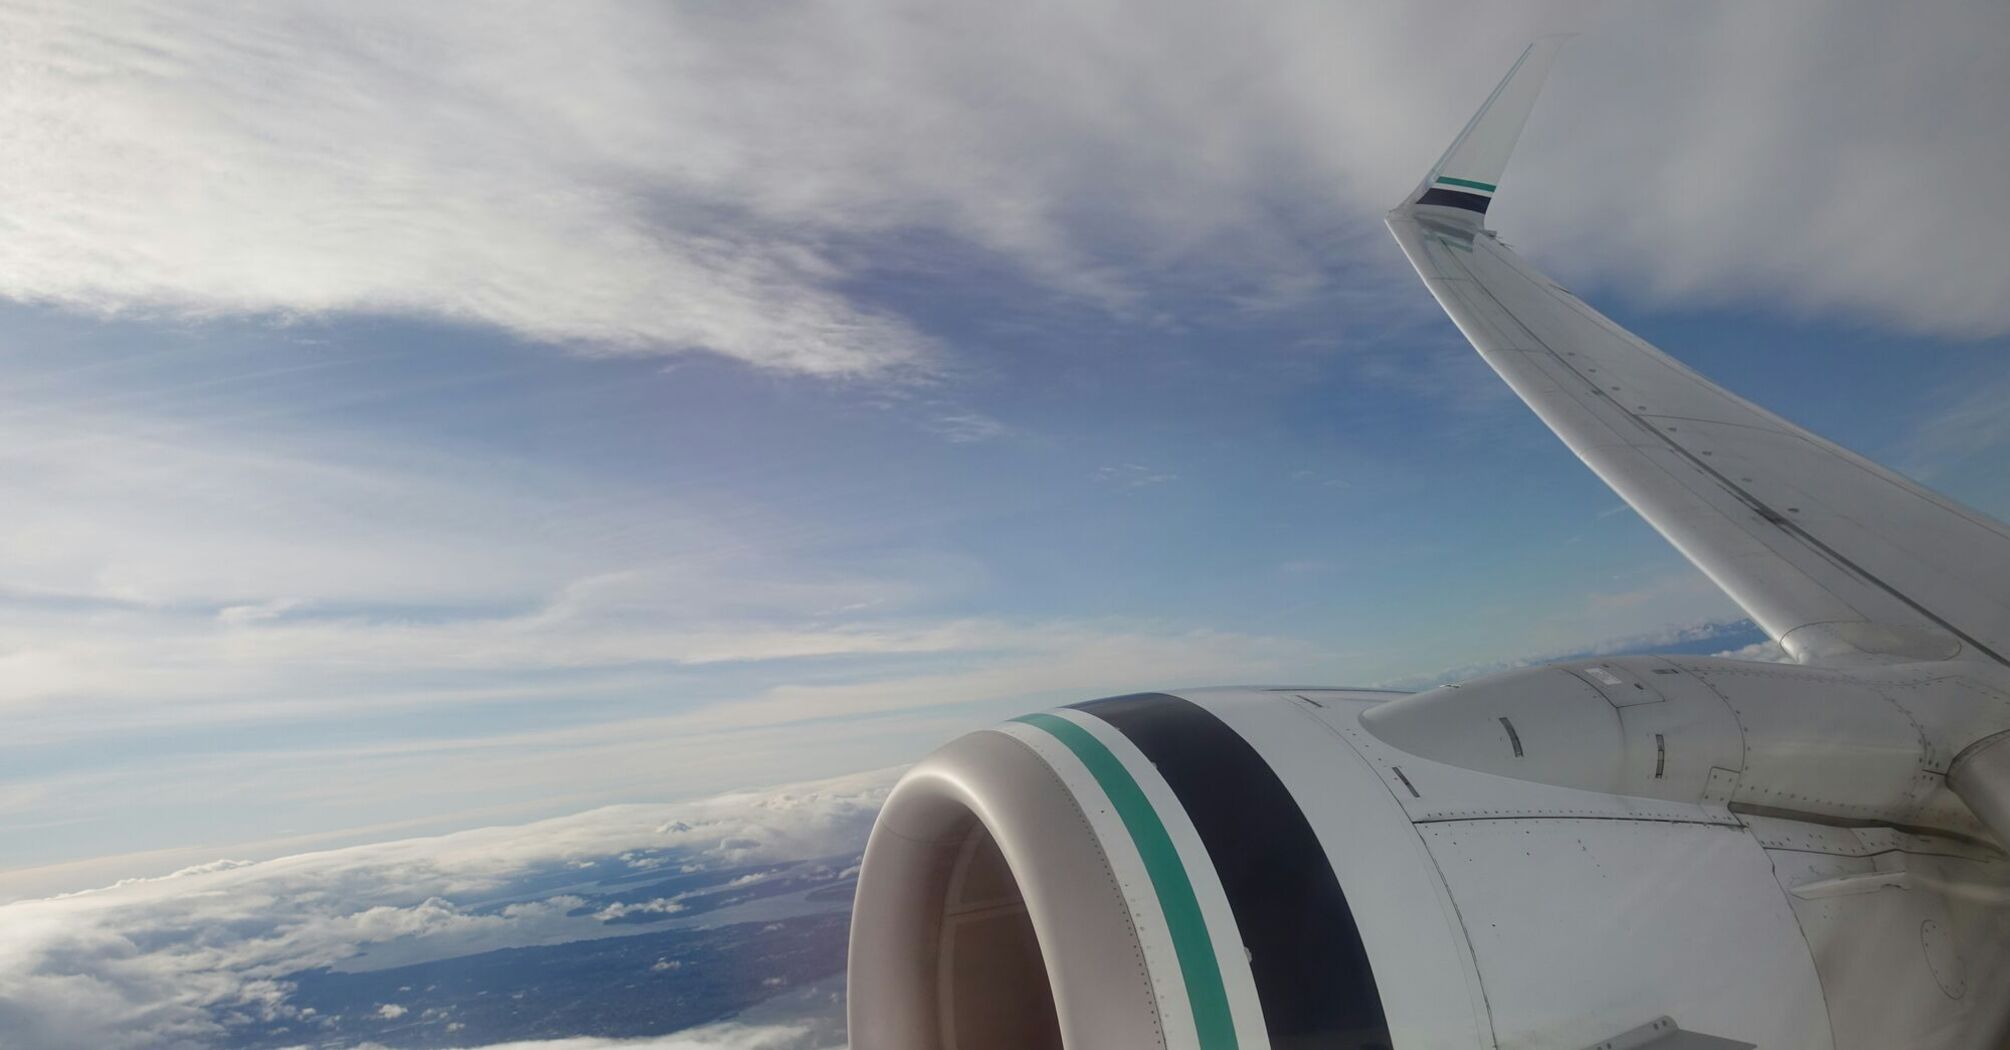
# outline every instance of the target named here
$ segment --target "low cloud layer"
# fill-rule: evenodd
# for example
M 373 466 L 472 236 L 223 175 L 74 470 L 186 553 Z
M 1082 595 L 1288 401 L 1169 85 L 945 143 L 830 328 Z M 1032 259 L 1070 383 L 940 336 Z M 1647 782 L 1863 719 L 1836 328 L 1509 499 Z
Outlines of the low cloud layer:
M 289 1023 L 305 1035 L 328 1023 L 294 1001 L 288 974 L 316 967 L 344 967 L 369 951 L 373 966 L 445 958 L 501 948 L 601 936 L 613 931 L 574 894 L 552 893 L 498 906 L 475 906 L 519 878 L 627 858 L 627 867 L 645 872 L 668 856 L 688 870 L 788 861 L 858 850 L 893 775 L 877 773 L 684 804 L 619 806 L 529 825 L 486 829 L 246 863 L 225 861 L 196 866 L 163 878 L 129 880 L 106 889 L 0 906 L 0 1041 L 11 1047 L 198 1048 L 216 1045 L 235 1025 Z M 802 1050 L 805 1030 L 784 1025 L 731 1025 L 650 1041 L 574 1040 L 509 1045 L 540 1050 L 589 1050 L 640 1045 L 659 1050 Z M 418 1020 L 407 1004 L 388 1001 L 365 1010 L 379 1020 Z
M 1427 689 L 1491 674 L 1552 663 L 1648 652 L 1714 655 L 1723 658 L 1776 663 L 1792 662 L 1780 647 L 1770 640 L 1747 641 L 1762 632 L 1748 619 L 1705 620 L 1683 625 L 1664 627 L 1649 632 L 1604 638 L 1588 645 L 1527 655 L 1509 660 L 1470 664 L 1386 683 L 1389 687 L 1417 690 Z
M 1503 194 L 1500 220 L 1575 277 L 1618 283 L 1675 301 L 1790 302 L 1948 334 L 2010 330 L 2010 307 L 1991 266 L 2000 200 L 1962 189 L 2010 160 L 1995 114 L 2010 77 L 1996 55 L 2010 11 L 1985 3 L 1842 8 L 1811 2 L 1602 10 L 1575 3 L 1466 10 L 1452 20 L 1405 5 L 1288 3 L 1255 10 L 1127 2 L 939 7 L 899 0 L 832 5 L 343 5 L 31 5 L 4 15 L 9 89 L 0 120 L 10 153 L 0 181 L 0 296 L 103 313 L 290 317 L 343 311 L 409 315 L 496 327 L 530 340 L 605 352 L 712 351 L 771 370 L 834 376 L 930 369 L 943 348 L 869 289 L 940 261 L 915 259 L 915 243 L 936 243 L 998 261 L 1057 295 L 1131 317 L 1177 316 L 1182 294 L 1252 306 L 1343 295 L 1400 275 L 1375 221 L 1433 158 L 1527 38 L 1559 28 L 1581 29 Z M 988 425 L 950 422 L 953 433 L 983 437 Z
M 519 1041 L 487 1045 L 476 1050 L 815 1050 L 823 1045 L 812 1038 L 802 1028 L 784 1025 L 749 1026 L 729 1023 L 702 1027 L 658 1038 L 628 1039 L 579 1038 L 571 1039 Z

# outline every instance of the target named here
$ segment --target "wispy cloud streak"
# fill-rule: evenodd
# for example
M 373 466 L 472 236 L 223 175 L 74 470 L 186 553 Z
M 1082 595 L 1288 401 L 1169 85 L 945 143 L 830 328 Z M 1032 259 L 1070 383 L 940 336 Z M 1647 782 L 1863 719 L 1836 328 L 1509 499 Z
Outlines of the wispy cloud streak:
M 872 245 L 918 233 L 978 249 L 1059 293 L 1128 316 L 1177 318 L 1181 297 L 1263 308 L 1335 296 L 1333 244 L 1350 288 L 1403 277 L 1373 228 L 1525 38 L 1558 25 L 1592 30 L 1562 70 L 1501 205 L 1503 223 L 1528 229 L 1536 248 L 1569 242 L 1571 266 L 1676 300 L 1779 300 L 1969 335 L 2010 329 L 2010 309 L 1993 279 L 1992 199 L 1945 191 L 2010 161 L 1993 117 L 2006 77 L 1990 46 L 2010 26 L 1994 4 L 1867 12 L 1819 5 L 1654 9 L 1587 19 L 1576 4 L 1470 11 L 1452 26 L 1404 7 L 1292 3 L 1251 11 L 1111 2 L 945 9 L 873 0 L 861 4 L 700 7 L 605 3 L 487 7 L 363 3 L 342 6 L 28 5 L 4 16 L 11 84 L 0 120 L 10 159 L 0 174 L 0 295 L 105 313 L 290 317 L 343 311 L 415 315 L 500 327 L 524 338 L 606 353 L 711 351 L 780 372 L 857 376 L 927 369 L 942 349 L 916 325 L 858 292 L 895 256 Z M 1929 143 L 1915 114 L 1933 111 Z

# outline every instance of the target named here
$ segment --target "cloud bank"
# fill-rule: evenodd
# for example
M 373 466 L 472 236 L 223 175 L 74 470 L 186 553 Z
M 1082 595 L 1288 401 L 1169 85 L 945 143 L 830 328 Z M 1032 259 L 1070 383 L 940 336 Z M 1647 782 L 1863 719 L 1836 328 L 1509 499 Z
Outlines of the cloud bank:
M 687 872 L 857 851 L 894 773 L 880 772 L 684 804 L 619 806 L 528 825 L 484 829 L 247 863 L 223 861 L 92 891 L 0 906 L 0 1041 L 11 1047 L 196 1048 L 217 1045 L 235 1023 L 288 1021 L 312 1032 L 313 1014 L 293 1002 L 288 973 L 348 965 L 370 952 L 373 966 L 445 958 L 502 948 L 608 935 L 600 916 L 580 913 L 581 897 L 562 893 L 488 907 L 481 900 L 528 876 L 609 863 L 639 871 L 669 855 Z M 802 1050 L 806 1031 L 786 1025 L 726 1025 L 649 1041 L 569 1040 L 508 1045 L 541 1050 L 583 1050 L 635 1046 L 667 1050 Z M 406 1020 L 407 1005 L 391 1001 L 368 1007 L 378 1020 Z
M 923 243 L 998 261 L 1056 295 L 1131 317 L 1177 319 L 1183 297 L 1250 308 L 1345 294 L 1381 311 L 1363 290 L 1402 277 L 1375 221 L 1433 158 L 1526 39 L 1557 28 L 1581 29 L 1503 193 L 1500 221 L 1575 275 L 1678 301 L 1784 302 L 1938 332 L 1977 335 L 2010 331 L 2010 306 L 1992 266 L 2001 201 L 1961 189 L 2010 161 L 1995 115 L 2010 79 L 1994 48 L 2010 26 L 2002 5 L 1942 3 L 1871 9 L 1814 3 L 1598 9 L 1575 3 L 1465 9 L 1450 19 L 1406 5 L 1286 3 L 1249 11 L 1202 4 L 939 5 L 870 0 L 833 5 L 429 4 L 28 5 L 3 16 L 9 88 L 0 116 L 10 155 L 0 179 L 0 296 L 91 311 L 186 316 L 388 313 L 491 326 L 530 340 L 618 354 L 706 350 L 778 372 L 857 376 L 931 368 L 942 347 L 869 290 L 940 265 Z M 989 427 L 951 421 L 951 432 L 981 438 Z
M 701 1027 L 658 1038 L 628 1039 L 577 1038 L 571 1039 L 519 1041 L 488 1045 L 477 1050 L 811 1050 L 816 1043 L 800 1028 L 782 1025 L 747 1026 L 734 1023 Z

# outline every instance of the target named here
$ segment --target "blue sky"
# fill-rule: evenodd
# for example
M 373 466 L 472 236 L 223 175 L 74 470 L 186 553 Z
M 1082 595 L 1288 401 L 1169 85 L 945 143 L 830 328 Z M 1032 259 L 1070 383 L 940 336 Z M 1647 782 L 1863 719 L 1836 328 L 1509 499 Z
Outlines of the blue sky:
M 1567 6 L 1479 14 L 1449 37 L 1399 8 L 1284 8 L 1246 25 L 1206 9 L 930 14 L 888 2 L 837 13 L 589 6 L 576 13 L 273 9 L 246 25 L 141 9 L 8 18 L 38 60 L 10 120 L 27 159 L 0 189 L 0 482 L 11 495 L 0 533 L 0 896 L 60 890 L 193 864 L 898 765 L 957 732 L 1038 705 L 1118 690 L 1235 681 L 1402 682 L 1619 643 L 1654 645 L 1739 615 L 1517 403 L 1430 302 L 1379 225 L 1530 35 L 1578 27 L 1491 216 L 1506 237 L 1617 319 L 1735 391 L 1985 510 L 2010 512 L 2010 337 L 1998 245 L 1948 181 L 2004 160 L 1992 110 L 2004 84 L 1973 42 L 2000 14 L 1950 5 L 1909 20 L 1720 7 L 1673 13 Z

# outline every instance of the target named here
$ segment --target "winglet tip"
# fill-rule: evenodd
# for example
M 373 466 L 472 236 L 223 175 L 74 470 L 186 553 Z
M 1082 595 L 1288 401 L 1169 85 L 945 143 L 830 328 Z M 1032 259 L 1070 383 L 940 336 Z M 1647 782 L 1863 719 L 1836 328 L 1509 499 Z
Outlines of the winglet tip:
M 1496 192 L 1498 183 L 1558 49 L 1576 33 L 1560 33 L 1543 36 L 1530 43 L 1489 97 L 1402 207 L 1419 206 L 1443 209 L 1450 215 L 1476 222 L 1484 216 Z

